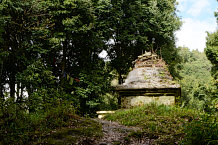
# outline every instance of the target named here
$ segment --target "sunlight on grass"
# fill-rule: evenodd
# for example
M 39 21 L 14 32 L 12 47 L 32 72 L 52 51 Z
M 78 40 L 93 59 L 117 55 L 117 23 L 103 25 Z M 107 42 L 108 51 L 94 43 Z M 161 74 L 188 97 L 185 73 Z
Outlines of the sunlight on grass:
M 118 110 L 115 114 L 111 114 L 106 116 L 105 119 L 113 121 L 116 121 L 124 125 L 131 126 L 136 126 L 142 128 L 142 132 L 144 135 L 142 136 L 147 136 L 152 139 L 155 139 L 155 142 L 158 143 L 172 144 L 180 142 L 184 137 L 186 135 L 185 132 L 185 127 L 193 121 L 198 119 L 201 117 L 202 113 L 194 110 L 181 108 L 174 106 L 169 106 L 153 104 L 149 104 L 141 107 L 137 107 L 133 109 L 123 110 Z

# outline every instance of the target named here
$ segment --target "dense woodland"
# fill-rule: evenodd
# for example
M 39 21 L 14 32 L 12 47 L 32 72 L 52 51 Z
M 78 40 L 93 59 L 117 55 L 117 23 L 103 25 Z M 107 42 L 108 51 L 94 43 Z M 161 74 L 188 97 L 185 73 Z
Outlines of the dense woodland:
M 66 126 L 66 122 L 72 117 L 71 114 L 77 114 L 81 116 L 85 116 L 94 117 L 97 110 L 114 110 L 118 109 L 118 97 L 111 84 L 112 80 L 117 80 L 119 84 L 123 83 L 127 73 L 131 70 L 133 60 L 144 51 L 151 51 L 155 52 L 165 60 L 169 66 L 169 69 L 175 80 L 181 84 L 182 91 L 182 95 L 178 103 L 178 107 L 194 109 L 211 114 L 216 114 L 217 108 L 216 109 L 218 94 L 218 31 L 212 33 L 208 33 L 206 47 L 204 52 L 191 51 L 187 48 L 179 47 L 178 49 L 175 44 L 176 39 L 174 33 L 179 29 L 182 24 L 180 18 L 176 15 L 177 9 L 177 4 L 176 0 L 0 0 L 0 128 L 0 143 L 6 144 L 16 142 L 24 144 L 40 138 L 44 132 L 54 129 L 58 127 Z M 107 51 L 107 61 L 98 55 L 103 51 Z M 215 15 L 218 21 L 218 15 L 216 12 Z

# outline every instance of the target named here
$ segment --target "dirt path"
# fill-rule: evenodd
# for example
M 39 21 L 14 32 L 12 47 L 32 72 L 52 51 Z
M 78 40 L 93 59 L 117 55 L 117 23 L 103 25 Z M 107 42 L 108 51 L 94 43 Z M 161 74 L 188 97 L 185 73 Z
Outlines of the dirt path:
M 103 137 L 99 140 L 97 140 L 96 139 L 95 144 L 102 145 L 138 145 L 147 145 L 151 144 L 151 140 L 147 139 L 149 138 L 145 138 L 139 139 L 134 137 L 130 137 L 129 134 L 135 131 L 139 131 L 141 129 L 134 127 L 128 127 L 121 125 L 116 122 L 113 122 L 100 119 L 95 119 L 95 121 L 97 121 L 102 124 L 103 133 Z

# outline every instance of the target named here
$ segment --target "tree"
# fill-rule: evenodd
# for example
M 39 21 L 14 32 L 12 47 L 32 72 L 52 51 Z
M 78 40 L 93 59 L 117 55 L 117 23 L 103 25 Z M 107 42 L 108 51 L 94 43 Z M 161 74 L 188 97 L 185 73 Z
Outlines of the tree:
M 45 15 L 41 6 L 41 2 L 36 0 L 28 0 L 18 1 L 2 0 L 2 14 L 4 19 L 3 22 L 4 33 L 2 34 L 3 38 L 2 45 L 3 52 L 9 55 L 4 59 L 3 63 L 3 67 L 2 78 L 4 78 L 4 85 L 9 83 L 10 93 L 10 97 L 15 98 L 15 93 L 18 98 L 22 96 L 22 92 L 25 86 L 21 86 L 23 84 L 16 79 L 16 75 L 26 69 L 26 67 L 36 60 L 42 55 L 44 50 L 41 46 L 42 40 L 42 32 L 48 25 L 43 24 L 44 17 Z
M 109 87 L 108 76 L 108 71 L 103 71 L 107 69 L 105 69 L 105 62 L 98 56 L 104 48 L 105 43 L 104 39 L 103 34 L 105 27 L 101 26 L 98 15 L 95 11 L 102 11 L 102 9 L 99 5 L 104 1 L 98 1 L 76 0 L 72 1 L 68 0 L 51 0 L 47 2 L 49 14 L 52 16 L 51 23 L 54 23 L 53 27 L 49 29 L 51 36 L 50 40 L 48 44 L 51 49 L 49 55 L 45 59 L 48 64 L 53 68 L 53 73 L 58 79 L 58 85 L 70 96 L 69 98 L 76 100 L 77 104 L 80 108 L 81 114 L 84 114 L 88 112 L 94 112 L 100 104 L 100 97 L 105 90 Z M 105 82 L 101 79 L 105 78 Z M 97 80 L 101 80 L 101 82 Z M 73 84 L 72 79 L 74 82 Z
M 181 58 L 181 62 L 177 66 L 177 71 L 178 71 L 180 76 L 181 76 L 180 82 L 182 91 L 182 96 L 181 101 L 183 106 L 185 106 L 202 110 L 204 109 L 206 110 L 208 106 L 211 102 L 213 98 L 210 92 L 214 89 L 213 83 L 213 78 L 210 73 L 212 65 L 204 53 L 199 52 L 196 50 L 191 51 L 187 48 L 180 47 L 179 50 L 179 54 Z
M 3 62 L 4 56 L 3 49 L 4 48 L 0 47 L 0 96 L 2 100 L 3 96 L 3 87 L 2 78 L 3 66 Z M 3 27 L 3 21 L 4 23 L 2 13 L 3 7 L 2 3 L 1 5 L 0 3 L 0 44 L 2 44 L 3 39 L 2 34 L 4 30 Z
M 105 40 L 103 36 L 103 33 L 106 27 L 102 25 L 96 12 L 103 9 L 100 4 L 104 3 L 103 1 L 79 0 L 51 0 L 43 1 L 33 0 L 17 1 L 3 0 L 1 4 L 1 19 L 4 25 L 0 30 L 4 29 L 2 36 L 1 46 L 2 46 L 1 56 L 8 54 L 7 57 L 1 57 L 0 65 L 1 71 L 1 94 L 5 93 L 4 89 L 9 83 L 10 95 L 8 96 L 19 102 L 24 98 L 23 93 L 25 89 L 28 93 L 28 100 L 40 93 L 45 88 L 48 90 L 53 88 L 57 90 L 61 90 L 62 93 L 67 94 L 65 99 L 76 101 L 81 108 L 88 108 L 96 103 L 89 103 L 95 100 L 100 100 L 99 98 L 105 90 L 109 88 L 109 81 L 98 82 L 101 92 L 94 93 L 98 88 L 93 87 L 90 93 L 86 93 L 85 98 L 78 94 L 72 94 L 72 92 L 77 92 L 76 89 L 88 89 L 95 80 L 90 79 L 90 76 L 95 74 L 95 79 L 107 77 L 105 80 L 108 80 L 109 73 L 105 67 L 105 63 L 99 56 L 105 45 Z M 40 76 L 48 72 L 52 72 L 50 75 L 55 77 L 55 82 L 51 85 L 48 81 L 42 81 L 50 78 Z M 71 83 L 76 80 L 79 81 L 82 76 L 85 83 Z M 40 60 L 40 66 L 39 64 L 38 60 Z M 69 83 L 69 77 L 71 81 Z M 39 82 L 44 84 L 37 83 Z
M 206 45 L 205 52 L 207 56 L 207 57 L 211 62 L 213 64 L 212 73 L 216 81 L 217 84 L 218 82 L 218 29 L 216 32 L 212 33 L 208 33 Z
M 107 51 L 110 57 L 112 67 L 117 71 L 120 85 L 123 81 L 123 77 L 128 71 L 132 64 L 131 63 L 136 57 L 144 51 L 154 51 L 160 53 L 160 48 L 164 53 L 163 57 L 167 59 L 167 53 L 172 52 L 171 50 L 175 49 L 175 44 L 174 31 L 178 30 L 180 25 L 179 19 L 176 15 L 176 1 L 160 0 L 113 0 L 108 4 L 109 14 L 105 16 L 105 22 L 108 26 L 110 36 L 104 38 L 108 38 L 108 47 Z M 175 58 L 170 58 L 171 61 Z M 153 42 L 155 38 L 155 43 Z
M 207 57 L 211 62 L 213 65 L 211 72 L 213 77 L 214 77 L 214 83 L 216 88 L 215 89 L 211 91 L 212 96 L 213 95 L 215 102 L 216 100 L 216 104 L 217 106 L 217 101 L 218 93 L 217 88 L 218 90 L 218 30 L 217 30 L 213 33 L 207 33 L 208 37 L 207 35 L 206 41 L 207 39 L 206 43 L 206 47 L 204 51 L 205 51 Z M 215 11 L 215 16 L 217 19 L 217 24 L 218 22 L 218 13 L 216 12 Z
M 213 85 L 215 85 L 215 88 L 211 90 L 209 94 L 211 94 L 213 97 L 213 101 L 216 106 L 218 101 L 217 99 L 218 97 L 218 90 L 217 92 L 218 88 L 218 29 L 216 32 L 212 33 L 208 33 L 206 45 L 206 47 L 204 51 L 205 51 L 207 57 L 211 62 L 213 66 L 212 65 L 211 73 L 214 79 L 213 82 L 214 82 Z M 214 105 L 213 106 L 214 108 Z

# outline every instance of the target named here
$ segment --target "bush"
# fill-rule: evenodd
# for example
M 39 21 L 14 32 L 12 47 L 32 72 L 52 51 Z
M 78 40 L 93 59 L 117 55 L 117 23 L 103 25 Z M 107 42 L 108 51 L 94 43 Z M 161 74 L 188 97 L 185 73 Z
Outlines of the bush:
M 217 119 L 214 117 L 210 115 L 205 115 L 200 118 L 194 120 L 189 124 L 185 127 L 185 131 L 184 131 L 186 135 L 185 136 L 182 142 L 182 144 L 193 145 L 205 144 L 209 145 L 213 145 L 218 144 L 218 126 Z
M 29 125 L 28 125 L 30 121 L 29 115 L 21 108 L 21 105 L 16 105 L 18 104 L 14 103 L 12 99 L 7 99 L 6 101 L 2 102 L 1 106 L 0 115 L 0 137 L 1 143 L 8 144 L 10 144 L 17 141 L 23 144 L 28 140 L 28 136 L 25 131 L 29 129 Z
M 19 104 L 10 99 L 7 100 L 1 103 L 0 116 L 0 144 L 27 144 L 35 140 L 40 140 L 40 139 L 45 137 L 51 130 L 65 126 L 69 124 L 71 117 L 71 116 L 75 114 L 75 111 L 71 104 L 67 102 L 63 102 L 52 107 L 48 108 L 42 112 L 42 111 L 31 113 L 30 113 L 24 108 Z
M 79 113 L 80 115 L 87 116 L 92 116 L 92 117 L 96 115 L 96 111 L 97 111 L 101 108 L 101 104 L 103 104 L 105 100 L 105 94 L 111 91 L 110 83 L 111 81 L 111 76 L 107 73 L 98 70 L 94 70 L 92 71 L 80 73 L 79 80 L 79 82 L 74 84 L 72 87 L 75 89 L 71 92 L 73 95 L 73 97 L 78 98 L 79 102 L 78 104 L 79 108 L 78 107 Z

